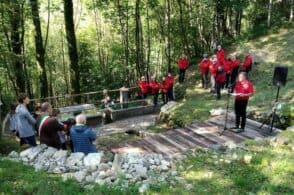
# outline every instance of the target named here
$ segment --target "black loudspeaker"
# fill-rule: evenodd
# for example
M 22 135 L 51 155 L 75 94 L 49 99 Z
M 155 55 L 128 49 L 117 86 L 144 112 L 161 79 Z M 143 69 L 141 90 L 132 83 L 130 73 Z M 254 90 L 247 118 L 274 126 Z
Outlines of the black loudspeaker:
M 273 80 L 273 85 L 278 86 L 285 86 L 287 81 L 288 69 L 288 67 L 282 66 L 277 66 L 276 68 L 275 66 Z

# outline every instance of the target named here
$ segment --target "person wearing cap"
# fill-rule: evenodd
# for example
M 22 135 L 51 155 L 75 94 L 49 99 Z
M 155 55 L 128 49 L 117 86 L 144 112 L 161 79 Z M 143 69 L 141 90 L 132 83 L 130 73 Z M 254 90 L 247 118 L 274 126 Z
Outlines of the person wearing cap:
M 173 77 L 171 72 L 169 72 L 167 78 L 166 76 L 166 81 L 168 86 L 167 97 L 168 97 L 168 101 L 174 101 L 173 87 L 174 83 L 174 77 Z
M 246 111 L 249 99 L 254 93 L 254 89 L 253 85 L 247 78 L 247 73 L 245 72 L 240 72 L 238 76 L 238 80 L 235 86 L 233 95 L 235 96 L 235 106 L 234 104 L 236 120 L 235 121 L 236 126 L 233 128 L 237 129 L 241 128 L 240 129 L 241 132 L 245 130 L 246 120 Z
M 225 72 L 223 67 L 222 66 L 218 66 L 215 78 L 216 86 L 217 101 L 218 100 L 222 99 L 221 98 L 221 90 L 223 87 L 225 83 L 226 79 L 226 72 Z
M 157 83 L 156 78 L 157 77 L 153 76 L 152 75 L 150 83 L 151 93 L 153 96 L 153 102 L 154 106 L 157 106 L 158 102 L 158 97 L 160 86 L 158 82 Z
M 186 55 L 184 54 L 182 54 L 180 58 L 177 62 L 179 70 L 179 83 L 180 83 L 184 82 L 185 78 L 185 74 L 187 67 L 188 69 L 189 63 L 189 62 Z
M 27 144 L 28 144 L 33 147 L 37 145 L 36 143 L 35 134 L 35 125 L 36 121 L 35 119 L 30 113 L 27 108 L 27 107 L 30 103 L 30 98 L 25 94 L 20 94 L 18 100 L 19 104 L 16 108 L 16 109 L 17 129 L 19 134 L 20 140 L 20 145 Z
M 168 101 L 168 99 L 167 94 L 169 85 L 167 79 L 166 81 L 166 77 L 163 77 L 162 81 L 160 85 L 161 90 L 162 94 L 162 100 L 165 105 Z
M 252 70 L 253 58 L 252 53 L 253 52 L 249 51 L 245 58 L 244 62 L 242 66 L 242 71 L 246 72 L 247 74 Z
M 81 152 L 87 155 L 89 153 L 96 153 L 97 151 L 96 146 L 92 143 L 96 140 L 97 136 L 96 134 L 90 127 L 86 126 L 86 116 L 83 114 L 81 114 L 76 116 L 76 125 L 72 126 L 70 130 L 70 135 L 73 145 L 73 152 Z
M 208 59 L 208 55 L 206 53 L 205 55 L 204 53 L 203 58 L 199 64 L 201 77 L 202 79 L 202 88 L 205 88 L 206 90 L 208 83 L 208 77 L 209 67 L 212 62 Z
M 231 62 L 232 68 L 231 66 L 232 71 L 230 80 L 231 88 L 231 93 L 233 92 L 234 88 L 237 78 L 240 66 L 240 61 L 237 56 L 233 56 L 232 59 L 232 64 Z
M 143 76 L 142 76 L 140 81 L 138 83 L 140 89 L 141 97 L 142 99 L 146 99 L 149 92 L 149 83 L 147 82 L 145 77 Z
M 218 63 L 221 63 L 219 64 L 224 65 L 226 59 L 226 55 L 225 50 L 221 47 L 223 46 L 219 45 L 217 47 L 217 51 L 216 55 Z

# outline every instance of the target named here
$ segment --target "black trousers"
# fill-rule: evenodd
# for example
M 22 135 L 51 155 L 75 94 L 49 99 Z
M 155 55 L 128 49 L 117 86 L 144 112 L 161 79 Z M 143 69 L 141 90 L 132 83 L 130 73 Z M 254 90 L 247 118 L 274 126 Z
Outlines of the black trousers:
M 179 83 L 180 83 L 184 82 L 185 78 L 185 74 L 186 70 L 184 69 L 179 69 Z
M 235 103 L 235 108 L 236 122 L 235 120 L 236 124 L 236 127 L 239 128 L 240 124 L 241 121 L 241 128 L 244 129 L 246 124 L 246 111 L 248 103 L 248 100 L 237 100 L 236 98 Z
M 223 88 L 224 84 L 222 83 L 217 83 L 216 81 L 216 86 L 215 84 L 216 87 L 216 91 L 218 101 L 220 98 L 221 100 L 221 89 Z
M 158 97 L 159 93 L 157 92 L 153 94 L 153 102 L 154 106 L 157 106 L 158 104 Z
M 202 78 L 202 88 L 207 88 L 209 80 L 208 82 L 208 70 L 205 74 L 201 74 Z
M 165 105 L 168 101 L 168 98 L 167 93 L 162 92 L 162 100 Z
M 235 67 L 232 72 L 231 75 L 230 81 L 231 87 L 231 91 L 230 92 L 232 93 L 234 89 L 238 74 L 239 68 L 240 67 Z
M 226 76 L 225 88 L 228 88 L 230 84 L 230 82 L 231 74 L 229 73 L 227 73 Z
M 173 87 L 172 85 L 168 90 L 167 95 L 168 101 L 174 101 Z

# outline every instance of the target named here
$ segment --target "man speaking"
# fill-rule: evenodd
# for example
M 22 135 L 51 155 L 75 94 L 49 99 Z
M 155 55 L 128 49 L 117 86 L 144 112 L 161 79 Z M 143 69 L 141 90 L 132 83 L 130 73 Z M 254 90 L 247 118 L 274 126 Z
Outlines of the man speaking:
M 246 111 L 248 103 L 249 98 L 253 95 L 254 91 L 253 85 L 248 79 L 247 81 L 247 76 L 246 72 L 240 72 L 238 76 L 238 81 L 237 81 L 234 89 L 234 93 L 231 95 L 235 96 L 235 110 L 236 120 L 236 124 L 235 128 L 239 130 L 239 132 L 243 132 L 245 130 L 246 120 Z M 241 123 L 241 129 L 240 126 L 240 121 Z

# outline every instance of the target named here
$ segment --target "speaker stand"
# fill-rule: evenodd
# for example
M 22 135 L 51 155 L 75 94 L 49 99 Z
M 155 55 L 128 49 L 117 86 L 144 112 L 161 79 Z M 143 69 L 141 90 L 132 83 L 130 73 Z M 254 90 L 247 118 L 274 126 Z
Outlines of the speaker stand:
M 268 133 L 272 134 L 273 132 L 273 126 L 276 118 L 278 118 L 279 120 L 279 118 L 276 114 L 277 108 L 279 97 L 280 89 L 280 85 L 278 85 L 277 93 L 276 96 L 275 103 L 273 107 L 272 111 L 268 118 L 268 119 L 265 120 L 259 128 L 259 129 L 263 129 L 262 128 L 267 122 L 268 120 L 270 123 L 270 132 Z

